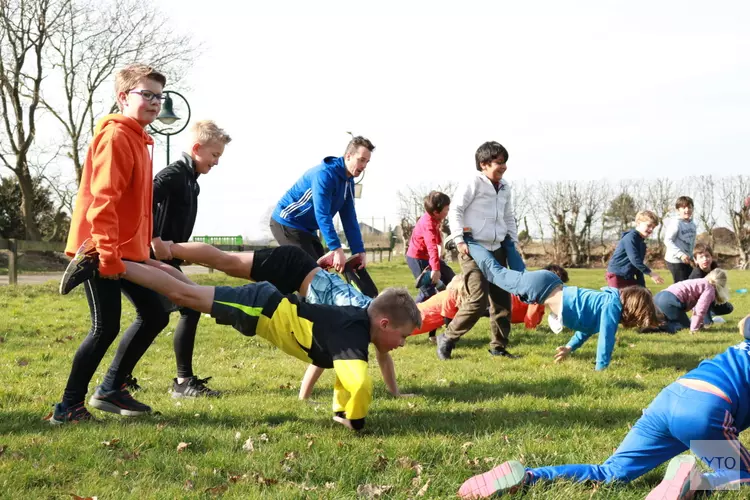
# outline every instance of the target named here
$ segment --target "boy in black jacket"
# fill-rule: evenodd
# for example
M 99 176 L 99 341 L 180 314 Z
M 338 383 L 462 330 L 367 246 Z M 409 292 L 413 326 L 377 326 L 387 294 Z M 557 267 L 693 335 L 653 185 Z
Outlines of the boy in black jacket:
M 191 148 L 178 159 L 159 172 L 155 177 L 153 183 L 153 212 L 154 216 L 152 248 L 154 258 L 161 260 L 179 269 L 183 261 L 173 258 L 164 241 L 187 242 L 191 236 L 196 218 L 200 188 L 196 180 L 200 174 L 207 174 L 217 165 L 226 145 L 231 141 L 231 137 L 211 120 L 196 121 L 191 128 Z M 176 358 L 177 376 L 173 382 L 172 397 L 183 397 L 220 396 L 220 392 L 207 388 L 206 383 L 210 378 L 200 379 L 193 374 L 192 359 L 197 325 L 200 318 L 199 312 L 186 308 L 180 308 L 181 316 L 174 333 L 173 344 Z M 135 385 L 135 379 L 130 378 L 131 383 Z
M 693 254 L 693 258 L 696 266 L 690 273 L 688 280 L 704 278 L 710 272 L 718 267 L 717 263 L 715 262 L 711 247 L 704 243 L 695 243 Z M 733 305 L 728 302 L 721 304 L 717 304 L 714 302 L 711 306 L 709 311 L 704 320 L 704 325 L 715 323 L 723 323 L 726 321 L 718 316 L 730 314 L 733 310 Z

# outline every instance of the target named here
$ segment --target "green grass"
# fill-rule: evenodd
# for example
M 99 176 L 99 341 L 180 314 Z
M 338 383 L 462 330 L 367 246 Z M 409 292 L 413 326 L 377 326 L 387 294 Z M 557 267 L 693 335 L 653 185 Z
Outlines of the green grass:
M 413 399 L 393 399 L 386 391 L 376 366 L 371 367 L 375 390 L 366 433 L 358 436 L 330 421 L 331 373 L 324 374 L 314 393 L 318 406 L 297 402 L 297 389 L 305 367 L 259 339 L 245 337 L 204 317 L 200 323 L 194 361 L 198 375 L 214 377 L 210 386 L 226 391 L 226 398 L 211 400 L 174 402 L 166 393 L 175 371 L 171 337 L 178 315 L 145 355 L 135 372 L 144 389 L 136 395 L 160 414 L 131 420 L 93 410 L 100 423 L 52 427 L 42 420 L 62 394 L 75 350 L 89 329 L 89 312 L 81 288 L 66 297 L 57 296 L 55 282 L 40 286 L 0 287 L 0 447 L 0 498 L 70 498 L 70 494 L 111 498 L 289 498 L 355 498 L 362 485 L 393 487 L 380 498 L 413 498 L 429 480 L 424 498 L 453 498 L 463 480 L 511 458 L 531 466 L 599 462 L 607 458 L 658 391 L 704 359 L 739 341 L 735 324 L 749 304 L 747 295 L 732 295 L 736 313 L 728 318 L 729 323 L 698 335 L 643 335 L 621 329 L 611 367 L 603 373 L 594 372 L 595 338 L 560 366 L 551 362 L 555 346 L 566 343 L 568 331 L 556 337 L 543 325 L 536 332 L 513 326 L 510 350 L 523 356 L 520 360 L 494 359 L 487 354 L 488 324 L 485 318 L 463 339 L 450 362 L 439 362 L 426 336 L 410 339 L 406 347 L 394 353 L 401 389 L 419 394 Z M 528 490 L 524 498 L 643 498 L 662 476 L 663 466 L 629 485 L 601 485 L 558 482 L 538 485 Z M 371 271 L 380 287 L 414 283 L 405 264 L 372 264 Z M 596 288 L 604 285 L 603 270 L 572 270 L 571 284 Z M 735 289 L 750 286 L 748 273 L 730 272 L 730 282 Z M 241 283 L 217 274 L 196 277 L 203 284 Z M 96 373 L 90 389 L 101 380 L 114 350 L 114 346 Z M 135 315 L 124 300 L 123 330 Z M 254 452 L 242 450 L 247 438 L 253 439 Z M 176 451 L 180 442 L 191 443 L 185 451 Z M 738 491 L 721 498 L 745 498 Z

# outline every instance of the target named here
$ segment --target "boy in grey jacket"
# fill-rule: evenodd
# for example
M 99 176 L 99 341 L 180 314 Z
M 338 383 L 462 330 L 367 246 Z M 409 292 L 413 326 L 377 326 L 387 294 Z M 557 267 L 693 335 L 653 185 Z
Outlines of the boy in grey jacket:
M 697 231 L 696 225 L 692 220 L 694 203 L 689 196 L 681 196 L 676 200 L 675 207 L 677 211 L 677 217 L 669 220 L 665 228 L 665 260 L 675 283 L 688 279 L 692 269 L 692 257 Z

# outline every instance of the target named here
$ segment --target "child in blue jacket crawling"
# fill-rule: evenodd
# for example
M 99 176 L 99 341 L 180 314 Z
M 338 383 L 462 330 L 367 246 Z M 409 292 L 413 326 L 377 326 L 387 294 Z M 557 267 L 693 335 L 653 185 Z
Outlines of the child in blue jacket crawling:
M 739 441 L 738 433 L 750 427 L 750 340 L 750 321 L 748 316 L 739 322 L 739 328 L 745 339 L 714 358 L 702 361 L 699 366 L 662 390 L 631 429 L 613 455 L 600 465 L 586 464 L 573 464 L 536 468 L 526 468 L 518 461 L 508 461 L 486 473 L 472 477 L 461 486 L 459 496 L 463 498 L 481 498 L 515 491 L 526 484 L 532 484 L 539 480 L 565 479 L 570 481 L 631 482 L 671 458 L 663 481 L 647 496 L 647 500 L 688 500 L 699 490 L 725 489 L 730 486 L 750 482 L 750 454 Z M 696 456 L 680 454 L 689 449 L 714 471 L 702 475 L 698 470 Z

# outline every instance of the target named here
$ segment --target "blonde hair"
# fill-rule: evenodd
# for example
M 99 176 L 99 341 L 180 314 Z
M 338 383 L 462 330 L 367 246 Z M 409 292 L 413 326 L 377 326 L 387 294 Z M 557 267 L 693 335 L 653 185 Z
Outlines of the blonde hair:
M 224 145 L 228 144 L 232 139 L 226 132 L 226 131 L 218 127 L 214 121 L 210 120 L 202 120 L 194 122 L 190 130 L 193 143 L 197 143 L 204 145 L 210 142 L 214 141 Z
M 745 332 L 744 330 L 746 321 L 750 318 L 750 315 L 748 315 L 744 317 L 738 322 L 739 332 L 740 334 L 748 340 L 750 340 L 750 338 L 746 337 L 745 336 Z
M 146 78 L 159 83 L 163 88 L 166 84 L 166 77 L 152 67 L 144 64 L 130 64 L 117 72 L 115 79 L 115 93 L 117 96 L 121 92 L 126 93 L 135 88 L 140 80 Z
M 413 299 L 405 287 L 399 288 L 388 288 L 381 293 L 373 300 L 368 308 L 368 313 L 371 318 L 383 317 L 389 319 L 393 326 L 397 328 L 409 324 L 417 328 L 421 327 L 422 321 L 421 313 Z
M 716 268 L 703 278 L 715 288 L 716 295 L 715 300 L 717 304 L 721 304 L 726 303 L 729 299 L 729 291 L 727 285 L 727 281 L 728 279 L 726 271 L 720 268 Z
M 654 328 L 659 326 L 659 320 L 651 292 L 644 287 L 633 285 L 620 290 L 620 298 L 622 305 L 622 311 L 620 323 L 624 326 L 630 328 Z
M 652 211 L 648 210 L 643 210 L 645 211 L 640 211 L 636 214 L 635 219 L 635 223 L 637 224 L 641 222 L 650 222 L 655 226 L 659 224 L 659 220 L 656 214 Z

